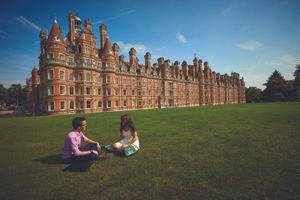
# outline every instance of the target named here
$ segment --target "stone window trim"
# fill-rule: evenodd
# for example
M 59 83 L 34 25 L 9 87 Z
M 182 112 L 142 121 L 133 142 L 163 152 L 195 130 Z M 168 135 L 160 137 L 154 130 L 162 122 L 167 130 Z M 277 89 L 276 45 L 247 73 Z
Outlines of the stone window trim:
M 61 80 L 65 80 L 65 71 L 63 70 L 59 70 L 59 79 Z
M 54 78 L 54 70 L 53 69 L 49 69 L 48 72 L 48 80 L 53 80 Z
M 75 102 L 74 101 L 70 101 L 69 104 L 69 110 L 74 110 L 75 108 Z M 71 107 L 71 105 L 72 105 L 72 106 Z
M 48 104 L 48 110 L 49 112 L 53 112 L 55 110 L 55 106 L 54 101 L 49 101 Z M 52 107 L 53 107 L 53 108 L 52 109 Z
M 65 89 L 66 89 L 65 85 L 61 85 L 59 86 L 59 93 L 60 95 L 65 95 L 66 93 Z M 62 90 L 62 88 L 64 89 Z M 62 92 L 63 91 L 63 92 Z
M 60 104 L 60 111 L 64 111 L 65 109 L 65 101 L 60 101 L 59 106 Z

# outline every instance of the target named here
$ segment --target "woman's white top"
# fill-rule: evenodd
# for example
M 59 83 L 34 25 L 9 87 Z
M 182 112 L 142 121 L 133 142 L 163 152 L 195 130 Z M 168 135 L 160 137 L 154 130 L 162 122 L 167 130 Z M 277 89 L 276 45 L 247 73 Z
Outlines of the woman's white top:
M 115 144 L 119 143 L 121 145 L 127 144 L 132 137 L 131 130 L 131 129 L 126 130 L 128 131 L 123 130 L 123 138 Z M 137 151 L 139 148 L 139 138 L 137 137 L 136 141 L 130 145 L 132 145 Z

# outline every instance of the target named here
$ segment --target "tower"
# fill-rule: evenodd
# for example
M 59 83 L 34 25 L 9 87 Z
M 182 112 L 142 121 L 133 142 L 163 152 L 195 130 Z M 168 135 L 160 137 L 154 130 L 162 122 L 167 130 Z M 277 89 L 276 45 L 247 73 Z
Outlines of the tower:
M 107 28 L 105 24 L 101 24 L 99 27 L 101 41 L 100 46 L 101 50 L 105 49 L 104 48 L 104 46 L 106 41 L 107 35 Z

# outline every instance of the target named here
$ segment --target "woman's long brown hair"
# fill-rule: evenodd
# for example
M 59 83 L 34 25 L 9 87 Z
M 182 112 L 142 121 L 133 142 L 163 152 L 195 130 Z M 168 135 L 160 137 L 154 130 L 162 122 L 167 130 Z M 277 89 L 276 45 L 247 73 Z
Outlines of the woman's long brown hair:
M 122 132 L 125 126 L 128 126 L 134 133 L 136 130 L 135 126 L 130 116 L 126 114 L 125 114 L 121 116 L 120 121 L 120 132 Z M 121 122 L 125 121 L 125 122 L 124 126 L 123 123 Z

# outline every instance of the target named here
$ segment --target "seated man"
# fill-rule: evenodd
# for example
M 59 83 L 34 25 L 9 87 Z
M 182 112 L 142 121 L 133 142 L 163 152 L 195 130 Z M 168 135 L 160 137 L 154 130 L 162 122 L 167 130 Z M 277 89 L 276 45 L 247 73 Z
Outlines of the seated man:
M 72 124 L 73 128 L 68 134 L 65 139 L 62 153 L 62 157 L 66 162 L 71 163 L 90 162 L 94 160 L 97 160 L 101 150 L 100 144 L 86 137 L 82 132 L 82 131 L 86 130 L 87 123 L 85 118 L 83 117 L 76 117 L 72 120 Z M 85 146 L 80 146 L 81 142 L 82 139 L 85 143 L 90 143 Z

